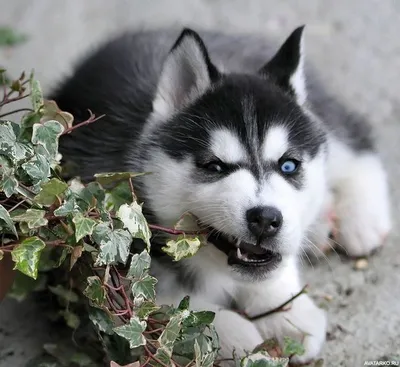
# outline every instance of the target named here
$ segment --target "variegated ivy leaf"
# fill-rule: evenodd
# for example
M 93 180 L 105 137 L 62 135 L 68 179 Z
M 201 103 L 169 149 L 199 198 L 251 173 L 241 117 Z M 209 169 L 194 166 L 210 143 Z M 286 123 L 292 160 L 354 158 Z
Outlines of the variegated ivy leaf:
M 58 139 L 64 130 L 63 126 L 59 122 L 52 120 L 53 121 L 48 121 L 43 124 L 34 124 L 33 127 L 32 140 L 31 138 L 33 144 L 43 146 L 51 158 L 55 159 L 58 153 Z
M 23 213 L 18 215 L 12 216 L 13 221 L 18 222 L 23 222 L 27 224 L 29 229 L 32 229 L 41 227 L 47 225 L 48 221 L 45 217 L 46 211 L 37 209 L 28 209 L 27 211 Z
M 102 173 L 96 174 L 94 175 L 96 179 L 101 185 L 106 186 L 116 182 L 145 175 L 147 173 L 126 172 L 105 172 L 107 173 Z
M 33 75 L 31 75 L 30 82 L 30 86 L 31 94 L 30 94 L 32 106 L 34 111 L 39 111 L 39 110 L 43 104 L 43 96 L 41 88 L 39 81 L 33 78 Z
M 37 237 L 32 237 L 25 240 L 21 243 L 15 247 L 11 253 L 12 259 L 15 263 L 14 269 L 16 269 L 36 280 L 38 273 L 38 266 L 41 252 L 45 248 L 45 244 L 42 240 Z
M 101 331 L 107 333 L 105 334 L 111 335 L 114 333 L 113 328 L 113 322 L 111 316 L 103 310 L 96 307 L 92 307 L 89 311 L 89 317 L 93 324 Z
M 130 319 L 129 324 L 117 327 L 113 329 L 115 333 L 128 340 L 131 349 L 141 346 L 146 344 L 146 340 L 143 334 L 145 330 L 147 325 L 146 321 L 141 321 L 138 317 L 134 316 Z
M 147 245 L 148 250 L 150 250 L 150 239 L 152 235 L 146 220 L 142 212 L 142 206 L 135 202 L 129 204 L 125 204 L 120 207 L 117 213 L 118 218 L 123 222 L 125 228 L 127 228 L 133 237 L 142 239 Z
M 95 228 L 92 236 L 95 242 L 100 245 L 100 250 L 95 265 L 105 265 L 113 263 L 120 262 L 125 264 L 128 258 L 130 248 L 132 241 L 132 237 L 127 230 L 121 229 L 111 230 L 109 223 L 100 223 Z
M 289 363 L 289 358 L 275 358 L 271 357 L 266 351 L 261 351 L 256 353 L 249 355 L 241 360 L 240 366 L 243 367 L 287 367 Z
M 145 319 L 152 313 L 160 309 L 160 306 L 158 306 L 154 303 L 149 301 L 143 301 L 138 307 L 134 309 L 135 314 L 141 319 Z
M 74 216 L 72 220 L 75 225 L 75 232 L 76 242 L 78 242 L 83 238 L 88 235 L 91 235 L 97 223 L 95 220 L 88 218 L 84 217 L 81 213 L 78 213 L 78 214 Z
M 84 291 L 84 293 L 91 301 L 93 306 L 101 307 L 103 304 L 105 300 L 106 296 L 106 292 L 100 278 L 97 276 L 91 276 L 87 278 L 88 285 Z
M 300 356 L 305 353 L 305 349 L 302 343 L 299 342 L 289 337 L 284 337 L 283 355 L 288 356 L 296 355 Z
M 71 195 L 64 203 L 63 205 L 62 205 L 54 211 L 54 215 L 57 216 L 66 216 L 70 214 L 75 214 L 79 212 L 79 206 L 77 205 L 75 197 Z
M 15 236 L 18 236 L 16 228 L 7 210 L 0 204 L 0 225 L 2 221 L 3 222 L 4 222 L 6 228 L 10 230 Z
M 15 164 L 20 161 L 29 157 L 33 155 L 33 149 L 29 145 L 25 144 L 19 142 L 17 138 L 20 129 L 18 125 L 9 121 L 0 121 L 0 155 L 6 156 L 9 160 Z
M 14 175 L 14 169 L 11 164 L 10 160 L 4 156 L 0 155 L 0 191 L 3 191 L 6 197 L 10 197 L 17 192 L 18 182 Z
M 166 242 L 166 246 L 162 247 L 162 250 L 173 258 L 174 261 L 178 261 L 182 259 L 191 257 L 195 255 L 200 248 L 202 244 L 199 238 L 191 236 L 180 235 L 176 239 L 172 239 Z
M 149 253 L 145 250 L 144 250 L 139 254 L 134 254 L 132 257 L 130 267 L 127 276 L 129 278 L 139 278 L 143 276 L 147 271 L 150 267 L 151 259 Z
M 155 298 L 155 286 L 157 282 L 157 279 L 149 275 L 145 275 L 143 278 L 135 279 L 132 283 L 132 292 L 134 297 L 139 296 L 143 296 L 145 299 L 150 300 L 154 300 Z
M 53 204 L 57 199 L 59 197 L 65 192 L 68 186 L 65 182 L 63 182 L 56 178 L 52 178 L 47 182 L 43 184 L 41 189 L 38 195 L 36 195 L 34 199 L 36 203 L 48 206 Z
M 169 357 L 171 357 L 175 342 L 178 338 L 180 334 L 182 327 L 182 322 L 185 318 L 185 317 L 189 315 L 189 311 L 185 310 L 187 311 L 182 311 L 175 315 L 171 317 L 168 323 L 160 336 L 158 340 L 160 347 L 166 352 Z
M 46 157 L 36 152 L 35 156 L 28 161 L 22 165 L 23 170 L 31 177 L 32 181 L 40 183 L 46 181 L 50 175 L 50 164 L 46 158 Z

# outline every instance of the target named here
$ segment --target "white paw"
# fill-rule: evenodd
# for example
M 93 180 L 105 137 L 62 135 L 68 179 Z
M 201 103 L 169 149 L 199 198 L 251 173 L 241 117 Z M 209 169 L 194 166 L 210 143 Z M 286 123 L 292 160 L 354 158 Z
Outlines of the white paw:
M 357 158 L 351 166 L 350 176 L 340 184 L 336 201 L 335 209 L 338 220 L 339 231 L 336 241 L 345 247 L 349 256 L 362 256 L 367 255 L 384 243 L 387 236 L 391 229 L 390 204 L 386 174 L 378 157 L 374 155 L 365 156 Z
M 217 332 L 219 336 L 220 346 L 219 358 L 225 359 L 232 358 L 234 350 L 236 356 L 241 357 L 245 356 L 249 352 L 253 351 L 255 347 L 263 342 L 263 340 L 255 325 L 234 311 L 226 310 L 220 310 L 216 315 L 214 322 Z
M 285 311 L 278 312 L 265 317 L 265 318 L 255 321 L 257 327 L 264 340 L 271 338 L 276 338 L 281 345 L 283 345 L 285 337 L 289 337 L 302 343 L 305 349 L 305 353 L 300 356 L 295 356 L 291 358 L 291 362 L 299 364 L 310 362 L 318 357 L 326 338 L 327 318 L 325 311 L 317 307 L 311 299 L 306 295 L 302 295 L 293 301 L 290 308 Z

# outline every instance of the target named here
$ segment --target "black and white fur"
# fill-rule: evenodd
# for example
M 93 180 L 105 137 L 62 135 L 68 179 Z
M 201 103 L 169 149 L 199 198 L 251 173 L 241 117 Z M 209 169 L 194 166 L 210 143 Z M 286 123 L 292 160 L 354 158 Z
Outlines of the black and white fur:
M 326 214 L 333 209 L 338 216 L 340 231 L 338 240 L 351 255 L 364 255 L 381 245 L 391 226 L 386 174 L 376 153 L 368 126 L 362 119 L 338 103 L 319 83 L 314 73 L 304 71 L 303 26 L 294 31 L 280 49 L 257 36 L 226 35 L 214 32 L 196 32 L 186 29 L 181 33 L 175 30 L 143 31 L 124 35 L 106 44 L 78 66 L 73 75 L 52 96 L 62 109 L 73 113 L 77 122 L 87 119 L 87 109 L 107 116 L 94 124 L 79 129 L 61 139 L 60 148 L 65 161 L 74 161 L 77 175 L 89 181 L 95 173 L 114 171 L 152 171 L 152 175 L 144 176 L 136 185 L 149 221 L 171 227 L 184 212 L 191 212 L 216 233 L 223 233 L 233 251 L 219 249 L 212 240 L 192 258 L 174 263 L 159 250 L 158 236 L 154 238 L 152 271 L 159 280 L 157 294 L 159 303 L 175 304 L 189 293 L 193 308 L 215 310 L 215 323 L 220 336 L 222 357 L 230 357 L 234 347 L 239 354 L 250 350 L 267 338 L 290 336 L 304 341 L 306 353 L 295 358 L 295 362 L 307 361 L 318 356 L 325 339 L 327 317 L 306 294 L 298 297 L 288 311 L 277 313 L 252 323 L 230 310 L 232 304 L 253 316 L 277 307 L 302 288 L 298 270 L 298 255 L 308 241 L 328 242 L 330 227 Z M 247 215 L 251 208 L 275 208 L 282 216 L 278 231 L 272 235 L 254 234 L 254 220 Z M 272 260 L 252 266 L 235 248 L 235 244 L 251 253 L 252 247 L 270 255 Z M 297 172 L 285 175 L 280 168 L 287 159 L 298 162 Z

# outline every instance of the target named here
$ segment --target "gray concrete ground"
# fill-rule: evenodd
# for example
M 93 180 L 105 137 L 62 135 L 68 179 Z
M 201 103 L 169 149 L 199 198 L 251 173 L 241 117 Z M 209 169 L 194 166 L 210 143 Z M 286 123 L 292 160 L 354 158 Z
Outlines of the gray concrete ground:
M 314 62 L 334 91 L 348 104 L 369 116 L 376 128 L 380 149 L 389 170 L 393 195 L 394 231 L 389 242 L 382 252 L 370 260 L 369 268 L 362 272 L 353 270 L 351 261 L 341 259 L 334 254 L 305 271 L 307 280 L 312 284 L 314 293 L 320 296 L 329 293 L 333 298 L 329 305 L 330 319 L 330 335 L 323 354 L 327 366 L 362 366 L 364 360 L 375 359 L 400 353 L 400 253 L 398 249 L 399 233 L 400 171 L 399 126 L 400 110 L 400 2 L 393 0 L 310 0 L 306 1 L 274 0 L 191 0 L 155 0 L 148 2 L 137 0 L 114 1 L 100 0 L 0 0 L 0 25 L 12 24 L 30 35 L 29 42 L 18 48 L 0 52 L 0 63 L 16 74 L 21 70 L 35 67 L 37 77 L 41 80 L 45 90 L 57 80 L 57 76 L 68 71 L 72 61 L 98 41 L 121 29 L 140 26 L 152 27 L 174 23 L 236 31 L 254 31 L 272 35 L 283 39 L 296 25 L 307 23 L 306 38 L 308 58 Z M 42 310 L 29 303 L 18 304 L 8 299 L 0 305 L 0 366 L 22 366 L 25 361 L 39 351 L 42 343 L 54 340 L 58 332 L 50 329 L 41 318 Z

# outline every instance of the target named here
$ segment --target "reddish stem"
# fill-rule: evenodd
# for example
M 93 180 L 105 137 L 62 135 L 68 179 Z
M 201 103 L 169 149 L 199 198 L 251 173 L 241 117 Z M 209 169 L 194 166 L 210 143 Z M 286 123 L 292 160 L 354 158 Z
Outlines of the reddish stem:
M 198 231 L 189 231 L 179 230 L 171 228 L 161 226 L 152 224 L 149 224 L 149 228 L 155 230 L 161 231 L 169 234 L 176 235 L 181 235 L 179 234 L 186 235 L 195 235 L 206 234 L 206 232 Z
M 99 117 L 95 117 L 95 116 L 89 109 L 90 116 L 88 120 L 79 123 L 69 128 L 65 129 L 63 133 L 61 134 L 64 135 L 69 134 L 76 129 L 90 124 L 100 119 L 106 115 L 100 115 Z

